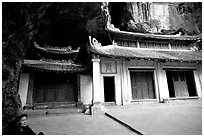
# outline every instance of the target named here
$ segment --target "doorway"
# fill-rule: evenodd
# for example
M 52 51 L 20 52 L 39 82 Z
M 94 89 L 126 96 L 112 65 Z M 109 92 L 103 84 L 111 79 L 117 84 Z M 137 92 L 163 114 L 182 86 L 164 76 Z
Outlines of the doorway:
M 76 102 L 76 93 L 78 92 L 75 92 L 76 82 L 76 76 L 74 75 L 55 74 L 51 74 L 46 73 L 42 74 L 36 74 L 34 78 L 33 97 L 33 103 L 45 103 L 64 102 Z
M 104 77 L 104 101 L 107 102 L 115 102 L 115 87 L 114 76 L 110 76 L 112 77 Z
M 133 100 L 144 99 L 155 99 L 154 80 L 153 79 L 153 72 L 149 71 L 150 72 L 146 71 L 144 72 L 130 71 L 131 81 L 132 94 L 132 98 Z
M 167 80 L 168 84 L 170 98 L 175 98 L 190 97 L 197 96 L 197 94 L 195 84 L 193 73 L 193 71 L 166 71 L 167 76 Z

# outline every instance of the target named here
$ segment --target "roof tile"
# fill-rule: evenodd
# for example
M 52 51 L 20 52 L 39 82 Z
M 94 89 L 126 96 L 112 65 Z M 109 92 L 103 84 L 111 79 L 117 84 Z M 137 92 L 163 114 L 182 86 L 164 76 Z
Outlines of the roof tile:
M 161 60 L 165 60 L 184 61 L 201 61 L 202 59 L 202 53 L 201 51 L 181 50 L 178 51 L 174 50 L 159 50 L 141 49 L 129 47 L 123 47 L 114 45 L 104 46 L 98 47 L 100 46 L 93 46 L 92 44 L 91 49 L 91 51 L 94 53 L 105 56 L 118 58 L 122 58 L 141 59 L 151 59 L 155 60 L 156 59 Z

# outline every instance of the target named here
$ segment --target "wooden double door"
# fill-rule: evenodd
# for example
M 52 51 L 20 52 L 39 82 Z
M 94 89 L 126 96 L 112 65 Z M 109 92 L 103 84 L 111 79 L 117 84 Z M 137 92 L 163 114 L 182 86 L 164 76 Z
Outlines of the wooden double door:
M 174 71 L 166 71 L 167 77 L 168 86 L 169 90 L 169 94 L 171 98 L 181 98 L 186 97 L 197 96 L 197 94 L 195 84 L 194 78 L 193 71 L 180 71 L 176 70 Z
M 175 72 L 177 71 L 173 72 L 172 73 L 174 86 L 175 94 L 176 97 L 187 97 L 189 96 L 187 84 L 186 79 L 185 73 L 183 72 Z
M 144 72 L 130 71 L 131 81 L 132 94 L 132 98 L 133 100 L 142 99 L 154 99 L 155 97 L 154 83 L 153 76 L 153 72 L 149 72 L 149 71 Z
M 52 74 L 38 74 L 40 75 L 35 75 L 34 79 L 33 98 L 34 103 L 43 103 L 62 102 L 75 102 L 76 100 L 76 94 L 77 92 L 75 91 L 76 87 L 76 76 L 72 75 Z

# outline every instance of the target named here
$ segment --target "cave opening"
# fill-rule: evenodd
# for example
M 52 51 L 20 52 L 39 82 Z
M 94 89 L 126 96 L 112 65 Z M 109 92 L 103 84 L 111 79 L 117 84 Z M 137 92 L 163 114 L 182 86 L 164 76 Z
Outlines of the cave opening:
M 120 28 L 122 23 L 121 16 L 123 12 L 124 8 L 126 4 L 125 2 L 112 2 L 109 4 L 110 8 L 110 12 L 111 20 L 111 24 L 115 24 L 113 25 L 117 28 Z

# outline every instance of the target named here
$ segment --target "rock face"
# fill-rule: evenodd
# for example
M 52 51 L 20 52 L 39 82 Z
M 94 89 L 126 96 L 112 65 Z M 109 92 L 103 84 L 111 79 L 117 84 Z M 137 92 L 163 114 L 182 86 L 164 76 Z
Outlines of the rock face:
M 191 34 L 193 34 L 192 35 L 201 33 L 202 30 L 200 26 L 203 23 L 199 22 L 202 17 L 202 13 L 201 8 L 197 8 L 200 6 L 195 6 L 198 4 L 194 3 L 182 3 L 184 4 L 171 5 L 169 7 L 169 14 L 170 18 L 169 19 L 170 29 L 174 29 L 183 28 Z M 200 17 L 200 18 L 197 17 L 201 16 Z
M 151 3 L 147 2 L 144 3 L 140 2 L 134 2 L 136 3 L 130 2 L 132 3 L 109 3 L 109 8 L 111 17 L 111 21 L 114 25 L 122 30 L 124 29 L 130 20 L 134 21 L 135 24 L 139 26 L 139 25 L 143 27 L 142 28 L 151 33 L 161 33 L 161 30 L 177 30 L 181 28 L 182 28 L 192 35 L 201 33 L 201 21 L 202 11 L 201 3 L 167 3 L 155 2 Z M 120 13 L 120 16 L 117 15 L 117 13 Z M 117 8 L 114 7 L 119 7 Z

